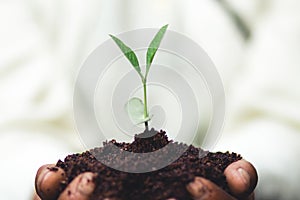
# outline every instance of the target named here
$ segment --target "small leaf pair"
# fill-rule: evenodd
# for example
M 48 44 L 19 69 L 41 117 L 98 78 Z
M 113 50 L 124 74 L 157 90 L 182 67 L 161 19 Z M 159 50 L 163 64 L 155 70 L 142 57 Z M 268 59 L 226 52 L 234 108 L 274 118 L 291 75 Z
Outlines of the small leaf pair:
M 148 122 L 151 118 L 149 116 L 147 105 L 147 86 L 146 88 L 148 74 L 155 55 L 160 45 L 162 39 L 167 29 L 168 25 L 165 25 L 159 30 L 151 42 L 147 50 L 146 59 L 146 70 L 144 75 L 142 74 L 138 59 L 136 55 L 133 50 L 116 37 L 112 35 L 109 36 L 115 41 L 115 42 L 119 47 L 125 56 L 127 58 L 139 75 L 141 79 L 143 84 L 144 94 L 144 102 L 140 99 L 136 97 L 132 97 L 126 105 L 126 108 L 129 115 L 131 119 L 134 123 L 142 123 L 144 122 L 147 129 L 148 129 Z

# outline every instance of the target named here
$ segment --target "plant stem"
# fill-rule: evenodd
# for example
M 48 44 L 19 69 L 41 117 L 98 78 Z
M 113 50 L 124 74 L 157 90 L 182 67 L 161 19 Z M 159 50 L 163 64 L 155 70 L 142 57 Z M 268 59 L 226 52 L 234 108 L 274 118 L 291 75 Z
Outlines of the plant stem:
M 146 83 L 146 79 L 144 79 L 143 82 L 144 97 L 144 118 L 148 118 L 148 114 L 147 103 L 147 90 Z M 148 129 L 148 121 L 145 121 L 145 127 L 147 131 Z

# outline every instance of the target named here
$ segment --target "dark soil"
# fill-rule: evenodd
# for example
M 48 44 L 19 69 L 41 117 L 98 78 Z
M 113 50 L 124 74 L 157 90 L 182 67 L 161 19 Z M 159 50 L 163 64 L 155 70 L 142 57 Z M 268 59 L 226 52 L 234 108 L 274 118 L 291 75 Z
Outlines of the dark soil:
M 225 177 L 223 173 L 226 167 L 233 162 L 241 159 L 241 156 L 235 153 L 224 153 L 218 152 L 214 153 L 208 152 L 203 156 L 199 157 L 199 153 L 205 153 L 202 149 L 169 140 L 164 131 L 157 132 L 152 130 L 135 136 L 133 143 L 119 143 L 114 140 L 104 143 L 103 147 L 93 149 L 80 154 L 75 154 L 67 156 L 63 161 L 59 160 L 56 165 L 65 170 L 68 178 L 67 183 L 71 182 L 80 173 L 89 171 L 97 173 L 97 177 L 95 178 L 96 188 L 91 199 L 102 200 L 106 198 L 121 200 L 165 200 L 169 198 L 180 200 L 192 200 L 186 189 L 186 185 L 193 180 L 195 176 L 200 176 L 208 179 L 212 181 L 228 192 L 229 192 Z M 140 167 L 145 165 L 149 162 L 155 162 L 157 159 L 150 156 L 147 160 L 139 161 L 138 159 L 133 163 L 121 158 L 120 153 L 116 151 L 113 147 L 117 146 L 122 151 L 126 151 L 140 153 L 153 152 L 167 145 L 173 147 L 166 150 L 171 152 L 165 152 L 166 154 L 187 149 L 179 158 L 166 167 L 155 171 L 144 173 L 129 173 L 120 171 L 110 168 L 98 161 L 97 157 L 109 164 L 115 164 L 124 167 Z M 67 186 L 62 184 L 61 191 Z

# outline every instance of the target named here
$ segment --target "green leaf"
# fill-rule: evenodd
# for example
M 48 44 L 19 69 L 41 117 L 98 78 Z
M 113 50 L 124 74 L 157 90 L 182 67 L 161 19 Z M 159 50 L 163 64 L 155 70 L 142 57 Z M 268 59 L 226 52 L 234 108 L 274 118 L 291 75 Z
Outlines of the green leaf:
M 154 57 L 160 44 L 163 37 L 165 33 L 168 26 L 168 24 L 167 24 L 160 29 L 151 42 L 148 48 L 146 58 L 146 71 L 145 78 L 147 78 L 148 73 Z
M 127 103 L 125 107 L 131 120 L 132 120 L 134 124 L 138 124 L 143 123 L 150 120 L 150 117 L 145 118 L 144 115 L 144 105 L 141 99 L 140 99 L 136 97 L 132 97 Z
M 131 48 L 130 48 L 126 45 L 119 39 L 116 37 L 112 35 L 109 35 L 115 42 L 119 47 L 124 54 L 130 62 L 134 68 L 143 79 L 143 77 L 139 64 L 138 59 L 136 55 Z

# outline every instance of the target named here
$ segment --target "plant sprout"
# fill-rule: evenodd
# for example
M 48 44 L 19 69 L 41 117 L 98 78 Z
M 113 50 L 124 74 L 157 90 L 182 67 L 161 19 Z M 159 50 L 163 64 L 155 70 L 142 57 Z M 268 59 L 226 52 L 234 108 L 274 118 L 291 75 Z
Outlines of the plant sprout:
M 147 79 L 152 62 L 157 51 L 168 26 L 169 25 L 165 25 L 159 30 L 151 42 L 147 50 L 146 59 L 146 69 L 145 74 L 142 73 L 137 56 L 136 55 L 132 49 L 130 48 L 119 39 L 111 34 L 110 36 L 115 42 L 116 43 L 137 72 L 141 79 L 143 86 L 144 102 L 140 99 L 136 97 L 131 98 L 128 102 L 126 106 L 130 117 L 136 122 L 139 124 L 140 123 L 145 123 L 145 127 L 148 131 L 148 122 L 151 118 L 149 115 L 147 104 Z

